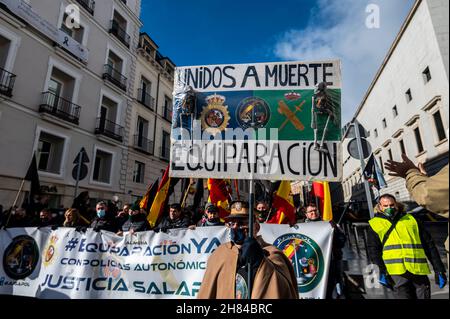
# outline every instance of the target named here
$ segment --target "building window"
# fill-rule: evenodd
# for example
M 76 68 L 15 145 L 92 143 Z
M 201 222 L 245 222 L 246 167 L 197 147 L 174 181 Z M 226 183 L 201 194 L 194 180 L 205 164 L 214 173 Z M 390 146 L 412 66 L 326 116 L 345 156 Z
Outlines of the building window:
M 172 120 L 172 101 L 169 97 L 165 96 L 164 112 L 163 115 L 164 118 L 170 121 Z
M 404 143 L 403 139 L 402 141 L 401 139 L 399 142 L 401 153 L 402 154 L 406 154 L 406 149 Z
M 378 137 L 378 133 L 377 129 L 374 129 L 374 134 L 375 138 Z
M 106 183 L 110 183 L 110 179 L 112 164 L 112 154 L 100 150 L 96 150 L 96 154 L 94 163 L 93 180 L 99 182 Z
M 38 170 L 56 174 L 60 173 L 62 161 L 65 139 L 45 132 L 41 132 L 40 134 L 38 146 L 37 155 Z
M 80 24 L 79 28 L 71 27 L 67 26 L 66 22 L 68 22 L 73 21 L 69 18 L 67 14 L 65 12 L 62 22 L 60 30 L 61 30 L 76 41 L 81 44 L 82 43 L 85 30 L 84 29 Z
M 379 161 L 382 173 L 384 174 L 385 173 L 383 163 L 382 157 L 380 155 L 379 157 Z
M 383 128 L 386 128 L 387 127 L 387 123 L 385 117 L 382 121 Z
M 388 149 L 388 155 L 390 160 L 392 161 L 393 159 L 393 157 L 391 149 Z
M 429 68 L 430 67 L 426 67 L 424 71 L 422 73 L 423 78 L 425 83 L 428 83 L 431 79 L 431 74 Z
M 410 89 L 408 89 L 405 93 L 406 99 L 408 104 L 412 99 L 412 94 Z
M 421 137 L 420 131 L 418 127 L 417 126 L 414 130 L 414 133 L 416 141 L 418 152 L 418 153 L 422 153 L 424 150 Z
M 392 109 L 393 114 L 394 118 L 398 116 L 398 112 L 397 107 L 395 104 L 394 107 Z
M 433 118 L 439 142 L 445 139 L 446 139 L 446 135 L 440 112 L 439 110 L 433 114 Z
M 133 176 L 133 182 L 138 183 L 144 183 L 145 165 L 146 164 L 136 161 L 135 162 Z
M 170 135 L 168 132 L 164 131 L 163 130 L 162 137 L 162 142 L 161 153 L 161 157 L 164 159 L 169 159 L 170 157 Z

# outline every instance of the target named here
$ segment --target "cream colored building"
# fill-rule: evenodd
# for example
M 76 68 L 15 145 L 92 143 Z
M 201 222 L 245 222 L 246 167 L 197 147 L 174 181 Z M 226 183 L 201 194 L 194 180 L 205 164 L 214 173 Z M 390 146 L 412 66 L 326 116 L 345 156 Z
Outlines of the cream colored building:
M 147 187 L 157 179 L 161 179 L 163 173 L 168 166 L 170 157 L 170 138 L 172 114 L 172 96 L 175 65 L 170 59 L 161 55 L 155 42 L 145 33 L 141 33 L 137 50 L 137 59 L 135 77 L 135 84 L 132 114 L 129 126 L 129 145 L 128 170 L 126 186 L 129 201 L 133 201 L 146 193 Z M 180 201 L 180 183 L 170 200 Z
M 429 174 L 434 174 L 448 162 L 449 92 L 448 62 L 449 30 L 449 2 L 437 0 L 417 0 L 414 5 L 371 84 L 352 121 L 357 119 L 369 133 L 368 141 L 379 164 L 383 166 L 387 159 L 401 161 L 401 154 L 405 153 L 415 163 L 423 162 Z M 363 184 L 361 182 L 361 170 L 359 161 L 350 157 L 347 151 L 348 138 L 343 142 L 344 156 L 344 169 L 342 186 L 345 203 L 351 200 L 366 201 Z M 391 177 L 384 171 L 388 187 L 381 191 L 390 193 L 403 202 L 412 201 L 406 189 L 404 179 Z
M 11 206 L 34 153 L 37 157 L 41 185 L 50 198 L 50 207 L 67 206 L 72 204 L 76 183 L 72 173 L 75 159 L 81 148 L 85 149 L 89 158 L 86 177 L 80 181 L 78 193 L 87 189 L 93 201 L 99 199 L 111 199 L 114 194 L 122 198 L 127 191 L 128 147 L 130 143 L 130 126 L 137 88 L 134 82 L 136 66 L 136 51 L 139 41 L 140 19 L 140 0 L 27 0 L 0 0 L 0 154 L 0 203 L 5 207 Z M 76 20 L 68 19 L 66 9 L 74 5 L 79 11 L 78 27 L 70 23 Z M 24 190 L 30 188 L 26 182 Z M 20 197 L 18 203 L 23 203 Z

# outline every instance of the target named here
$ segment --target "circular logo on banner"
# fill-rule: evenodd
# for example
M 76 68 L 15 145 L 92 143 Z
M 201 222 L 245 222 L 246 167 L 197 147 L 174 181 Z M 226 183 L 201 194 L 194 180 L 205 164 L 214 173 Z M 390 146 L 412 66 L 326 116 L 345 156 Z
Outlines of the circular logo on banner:
M 17 280 L 23 279 L 31 275 L 34 270 L 35 269 L 39 259 L 39 250 L 35 240 L 31 237 L 26 235 L 22 235 L 14 238 L 5 251 L 3 257 L 3 267 L 6 274 L 11 278 Z
M 280 249 L 291 260 L 297 279 L 297 285 L 300 293 L 306 293 L 314 289 L 319 283 L 323 277 L 324 271 L 324 261 L 322 252 L 318 244 L 308 236 L 301 234 L 291 233 L 278 237 L 273 244 Z
M 270 108 L 265 100 L 257 97 L 249 97 L 242 100 L 239 104 L 237 108 L 236 115 L 237 120 L 240 126 L 245 129 L 248 128 L 263 128 L 268 122 L 270 118 Z

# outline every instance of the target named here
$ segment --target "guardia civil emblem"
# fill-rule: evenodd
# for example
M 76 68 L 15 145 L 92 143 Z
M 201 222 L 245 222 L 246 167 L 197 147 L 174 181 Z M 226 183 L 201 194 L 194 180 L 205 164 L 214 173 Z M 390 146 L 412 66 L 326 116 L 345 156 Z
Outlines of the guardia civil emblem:
M 203 110 L 201 114 L 201 120 L 202 128 L 207 131 L 213 134 L 225 130 L 228 125 L 230 118 L 227 107 L 228 106 L 224 105 L 226 98 L 220 95 L 215 94 L 209 96 L 206 98 L 207 106 Z
M 299 293 L 306 293 L 311 291 L 319 284 L 322 279 L 324 274 L 325 266 L 322 252 L 318 244 L 308 236 L 296 233 L 291 233 L 278 237 L 273 244 L 280 249 L 291 261 L 297 278 L 297 284 Z

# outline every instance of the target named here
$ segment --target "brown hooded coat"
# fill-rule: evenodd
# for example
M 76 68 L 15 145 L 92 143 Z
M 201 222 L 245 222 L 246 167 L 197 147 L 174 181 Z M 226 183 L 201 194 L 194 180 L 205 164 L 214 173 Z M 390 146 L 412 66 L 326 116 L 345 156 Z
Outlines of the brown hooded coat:
M 298 299 L 297 283 L 293 267 L 289 259 L 277 248 L 264 242 L 260 236 L 256 238 L 263 248 L 266 255 L 260 265 L 255 276 L 251 295 L 251 299 Z M 220 245 L 209 258 L 206 271 L 198 294 L 198 299 L 235 299 L 235 286 L 236 274 L 239 251 L 238 247 L 231 242 Z

